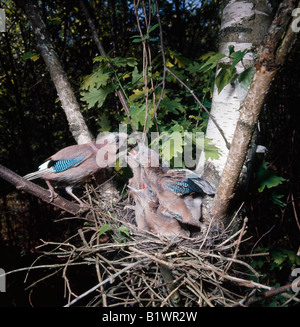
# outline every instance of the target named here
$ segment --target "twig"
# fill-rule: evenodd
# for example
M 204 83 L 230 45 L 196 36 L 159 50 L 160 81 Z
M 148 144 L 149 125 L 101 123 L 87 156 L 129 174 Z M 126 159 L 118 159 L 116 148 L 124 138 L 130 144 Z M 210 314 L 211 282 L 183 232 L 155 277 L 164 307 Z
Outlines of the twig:
M 237 306 L 241 304 L 246 305 L 248 305 L 247 306 L 264 299 L 278 295 L 286 292 L 291 290 L 293 285 L 293 283 L 289 283 L 291 284 L 284 285 L 280 287 L 276 288 L 272 288 L 264 293 L 258 296 L 253 296 L 249 297 L 245 300 L 240 301 L 239 303 L 234 306 Z
M 239 246 L 241 242 L 242 237 L 244 234 L 244 233 L 248 219 L 249 218 L 245 218 L 244 221 L 239 237 L 237 241 L 237 243 L 235 251 L 234 251 L 232 259 L 235 259 L 237 255 L 238 249 L 239 251 Z M 225 270 L 225 274 L 228 271 L 233 261 L 230 261 Z
M 300 224 L 299 222 L 297 213 L 295 205 L 293 193 L 291 193 L 292 205 L 293 207 L 294 215 L 296 222 L 297 226 L 300 232 Z
M 209 116 L 210 118 L 213 122 L 220 133 L 225 142 L 227 149 L 230 149 L 230 144 L 227 140 L 223 131 L 219 125 L 216 121 L 216 120 L 201 102 L 198 98 L 194 93 L 194 91 L 189 88 L 180 78 L 167 67 L 166 66 L 166 71 L 171 74 L 174 78 L 178 80 L 179 83 L 187 89 L 194 98 L 196 101 Z
M 83 293 L 76 298 L 65 306 L 66 307 L 68 307 L 74 304 L 78 301 L 85 297 L 96 290 L 96 289 L 105 284 L 108 282 L 110 282 L 117 277 L 123 273 L 142 263 L 149 260 L 148 258 L 145 258 L 130 264 L 113 275 L 107 278 L 101 282 L 97 284 L 93 287 L 87 291 Z

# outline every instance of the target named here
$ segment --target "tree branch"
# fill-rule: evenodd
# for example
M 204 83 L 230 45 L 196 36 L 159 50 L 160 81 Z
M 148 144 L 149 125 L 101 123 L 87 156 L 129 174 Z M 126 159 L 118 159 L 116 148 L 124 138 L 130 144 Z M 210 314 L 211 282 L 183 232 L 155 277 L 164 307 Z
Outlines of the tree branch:
M 86 143 L 90 142 L 93 138 L 87 126 L 81 113 L 80 108 L 69 81 L 67 75 L 64 71 L 59 59 L 54 49 L 45 24 L 39 12 L 37 4 L 30 0 L 15 0 L 19 7 L 23 8 L 28 18 L 33 29 L 37 45 L 37 48 L 45 62 L 57 91 L 63 109 L 69 122 L 70 130 L 73 136 L 78 144 Z
M 95 25 L 86 5 L 84 1 L 85 0 L 80 0 L 80 4 L 82 8 L 92 33 L 92 37 L 101 55 L 102 56 L 106 56 L 107 54 L 103 46 L 96 29 Z M 138 138 L 138 134 L 133 124 L 132 119 L 130 114 L 130 110 L 124 95 L 123 91 L 119 88 L 118 87 L 115 91 L 115 92 L 119 99 L 127 115 L 131 125 L 133 132 L 135 132 Z M 115 78 L 112 78 L 112 81 L 115 82 Z
M 256 126 L 261 109 L 262 109 L 272 81 L 289 53 L 296 38 L 296 33 L 290 34 L 291 27 L 287 23 L 291 24 L 291 13 L 297 3 L 291 0 L 282 2 L 275 16 L 268 33 L 262 43 L 257 54 L 257 58 L 254 65 L 255 69 L 253 80 L 249 91 L 241 109 L 240 116 L 235 131 L 227 159 L 213 204 L 212 209 L 212 214 L 221 220 L 226 217 L 228 208 L 231 201 L 234 196 L 234 191 L 240 175 L 247 153 L 248 146 Z M 280 49 L 279 54 L 276 49 Z M 288 36 L 288 41 L 285 37 Z
M 0 164 L 0 178 L 1 178 L 12 184 L 19 190 L 23 190 L 39 198 L 45 202 L 49 203 L 62 209 L 74 215 L 78 214 L 82 208 L 75 203 L 67 200 L 60 196 L 57 196 L 51 203 L 49 197 L 49 191 L 23 178 L 14 172 L 5 167 Z

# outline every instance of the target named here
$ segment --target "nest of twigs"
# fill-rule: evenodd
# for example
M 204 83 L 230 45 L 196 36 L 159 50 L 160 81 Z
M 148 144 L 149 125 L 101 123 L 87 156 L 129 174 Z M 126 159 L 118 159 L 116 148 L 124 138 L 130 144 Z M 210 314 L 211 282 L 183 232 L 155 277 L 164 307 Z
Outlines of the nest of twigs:
M 138 231 L 134 221 L 134 211 L 126 208 L 130 201 L 127 196 L 116 198 L 110 203 L 102 197 L 102 190 L 89 185 L 84 199 L 92 208 L 80 217 L 71 217 L 62 219 L 84 219 L 82 226 L 77 233 L 63 243 L 45 242 L 38 248 L 44 255 L 54 257 L 62 263 L 53 267 L 60 267 L 66 286 L 66 306 L 77 305 L 115 307 L 113 306 L 131 307 L 135 306 L 152 307 L 165 306 L 169 307 L 176 306 L 192 307 L 197 306 L 230 306 L 241 305 L 245 301 L 248 290 L 260 288 L 267 288 L 257 282 L 259 276 L 255 270 L 250 266 L 238 252 L 246 230 L 246 219 L 239 230 L 233 234 L 230 229 L 230 225 L 226 228 L 214 221 L 207 222 L 202 232 L 193 238 L 167 238 L 147 232 Z M 88 270 L 94 270 L 97 279 L 94 286 L 79 294 L 75 294 L 72 284 L 69 280 L 69 267 L 77 265 L 86 265 Z M 85 280 L 85 276 L 81 276 L 81 280 Z

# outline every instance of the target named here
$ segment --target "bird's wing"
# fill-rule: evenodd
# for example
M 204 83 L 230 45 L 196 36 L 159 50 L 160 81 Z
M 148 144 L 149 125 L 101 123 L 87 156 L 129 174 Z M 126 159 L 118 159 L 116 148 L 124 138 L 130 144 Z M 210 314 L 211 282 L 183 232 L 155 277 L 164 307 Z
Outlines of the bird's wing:
M 83 144 L 70 146 L 63 149 L 59 151 L 48 159 L 45 163 L 38 167 L 41 171 L 44 168 L 48 168 L 52 167 L 55 172 L 61 172 L 77 166 L 95 154 L 95 150 L 90 143 L 86 143 L 88 144 Z
M 208 195 L 213 195 L 216 193 L 216 189 L 207 181 L 205 179 L 198 177 L 200 178 L 189 178 L 188 180 L 190 190 L 197 193 L 204 193 Z

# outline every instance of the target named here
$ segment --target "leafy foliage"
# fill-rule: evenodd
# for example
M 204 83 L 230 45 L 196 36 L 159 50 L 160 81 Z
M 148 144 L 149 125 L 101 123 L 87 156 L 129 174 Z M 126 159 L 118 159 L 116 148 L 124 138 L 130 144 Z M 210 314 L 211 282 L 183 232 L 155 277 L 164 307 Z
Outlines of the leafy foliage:
M 130 235 L 129 228 L 124 225 L 122 225 L 118 227 L 115 225 L 103 224 L 101 227 L 98 234 L 100 236 L 106 233 L 111 232 L 111 234 L 116 244 L 117 243 L 126 243 L 126 237 L 129 237 Z
M 237 80 L 240 84 L 243 89 L 248 90 L 251 84 L 254 73 L 254 68 L 250 67 L 244 70 L 238 74 L 236 69 L 236 65 L 241 62 L 242 63 L 244 56 L 252 49 L 246 49 L 242 51 L 234 51 L 234 46 L 230 45 L 229 47 L 229 54 L 228 56 L 222 53 L 211 52 L 207 54 L 202 56 L 203 63 L 200 68 L 200 71 L 207 72 L 214 69 L 218 66 L 219 70 L 216 77 L 216 84 L 219 94 L 226 85 L 233 82 Z
M 105 104 L 106 97 L 118 87 L 122 89 L 129 104 L 130 116 L 133 126 L 137 130 L 145 130 L 146 132 L 159 131 L 161 136 L 156 142 L 164 138 L 169 146 L 161 147 L 163 160 L 172 161 L 183 152 L 183 148 L 186 143 L 184 137 L 184 132 L 204 132 L 206 127 L 207 115 L 191 98 L 190 93 L 181 87 L 178 93 L 178 81 L 170 74 L 166 74 L 166 85 L 158 108 L 161 91 L 162 75 L 162 65 L 160 56 L 156 57 L 147 73 L 147 80 L 152 81 L 153 88 L 147 88 L 147 93 L 152 95 L 152 99 L 146 102 L 144 79 L 139 63 L 135 58 L 114 58 L 99 56 L 93 59 L 96 64 L 92 73 L 84 78 L 81 87 L 82 101 L 86 102 L 89 109 L 96 107 L 99 111 Z M 167 60 L 174 73 L 187 83 L 189 87 L 195 89 L 198 94 L 209 108 L 212 95 L 214 75 L 213 71 L 199 73 L 200 60 L 193 60 L 183 57 L 180 53 L 167 49 Z M 205 150 L 206 158 L 219 158 L 218 149 L 209 142 L 212 140 L 204 139 L 204 146 L 201 150 Z M 129 124 L 126 114 L 120 122 Z M 194 139 L 192 144 L 196 144 Z
M 264 161 L 259 168 L 257 176 L 257 181 L 259 185 L 258 191 L 261 192 L 266 188 L 264 187 L 271 188 L 275 187 L 281 184 L 285 181 L 287 181 L 285 178 L 278 176 L 275 175 L 273 171 L 269 168 L 269 163 L 265 161 Z

